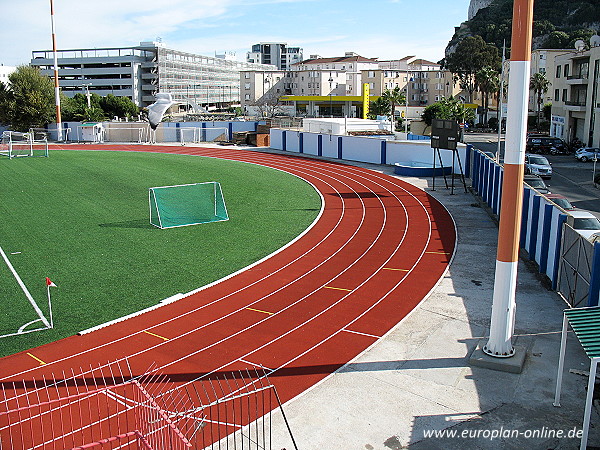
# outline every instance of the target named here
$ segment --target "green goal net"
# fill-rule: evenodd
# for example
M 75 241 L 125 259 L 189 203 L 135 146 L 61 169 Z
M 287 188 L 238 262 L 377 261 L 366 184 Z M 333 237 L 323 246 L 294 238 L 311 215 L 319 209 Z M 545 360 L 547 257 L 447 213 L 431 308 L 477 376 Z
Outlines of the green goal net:
M 190 184 L 149 188 L 150 221 L 152 225 L 162 229 L 229 220 L 220 184 L 216 182 L 206 182 Z

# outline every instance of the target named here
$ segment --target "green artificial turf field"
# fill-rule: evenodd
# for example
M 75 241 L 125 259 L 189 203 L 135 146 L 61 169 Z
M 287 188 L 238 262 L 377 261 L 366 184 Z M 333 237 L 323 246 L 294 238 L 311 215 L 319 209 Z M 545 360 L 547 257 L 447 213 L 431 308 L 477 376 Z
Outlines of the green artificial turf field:
M 74 334 L 79 331 L 154 305 L 162 299 L 200 287 L 242 268 L 275 251 L 306 229 L 318 215 L 321 203 L 319 195 L 308 183 L 283 172 L 255 165 L 202 157 L 152 153 L 128 152 L 55 150 L 46 158 L 0 159 L 0 244 L 43 312 L 48 313 L 45 283 L 46 276 L 58 285 L 51 289 L 55 329 L 0 339 L 0 355 L 9 354 Z M 230 221 L 161 230 L 149 224 L 148 187 L 204 182 L 220 181 Z M 0 334 L 15 332 L 21 325 L 38 318 L 4 262 L 0 258 L 0 297 L 2 304 L 0 319 Z

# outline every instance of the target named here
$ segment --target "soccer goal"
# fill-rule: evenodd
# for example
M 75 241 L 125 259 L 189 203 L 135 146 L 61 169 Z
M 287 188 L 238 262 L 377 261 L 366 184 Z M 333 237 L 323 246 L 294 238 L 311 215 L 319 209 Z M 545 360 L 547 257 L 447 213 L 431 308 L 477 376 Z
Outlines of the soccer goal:
M 225 127 L 208 127 L 204 128 L 196 127 L 180 127 L 176 129 L 177 135 L 177 141 L 183 145 L 187 143 L 216 142 L 227 142 L 231 140 L 229 129 Z
M 206 182 L 190 184 L 149 188 L 150 224 L 162 229 L 229 220 L 222 192 L 220 182 Z
M 48 157 L 48 144 L 46 136 L 44 135 L 36 139 L 35 133 L 25 133 L 9 131 L 3 131 L 0 143 L 0 156 L 6 156 L 10 159 L 17 157 L 23 157 L 27 156 L 32 157 L 37 156 Z

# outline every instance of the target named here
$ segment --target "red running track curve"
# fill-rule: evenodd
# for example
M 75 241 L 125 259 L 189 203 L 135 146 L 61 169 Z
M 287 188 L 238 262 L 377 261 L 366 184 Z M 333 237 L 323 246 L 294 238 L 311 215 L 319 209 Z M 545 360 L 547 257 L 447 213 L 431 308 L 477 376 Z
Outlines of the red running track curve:
M 277 388 L 283 402 L 290 400 L 350 361 L 381 338 L 425 298 L 445 273 L 455 251 L 456 233 L 453 220 L 443 205 L 422 190 L 397 178 L 359 167 L 309 158 L 234 149 L 150 146 L 87 145 L 65 148 L 130 151 L 168 152 L 248 162 L 282 170 L 308 181 L 322 194 L 323 206 L 320 216 L 306 233 L 286 247 L 251 267 L 176 302 L 83 336 L 74 336 L 28 351 L 46 363 L 41 365 L 24 351 L 0 360 L 0 381 L 9 390 L 12 381 L 48 379 L 57 374 L 127 358 L 133 374 L 141 374 L 152 364 L 174 382 L 184 383 L 217 373 L 225 373 L 254 365 L 270 368 L 270 380 Z

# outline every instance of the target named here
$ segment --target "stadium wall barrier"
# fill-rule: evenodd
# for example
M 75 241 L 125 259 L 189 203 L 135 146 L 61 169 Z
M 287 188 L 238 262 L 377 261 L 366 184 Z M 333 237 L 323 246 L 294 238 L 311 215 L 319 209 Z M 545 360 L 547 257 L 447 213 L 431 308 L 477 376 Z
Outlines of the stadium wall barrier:
M 252 121 L 206 121 L 202 122 L 162 122 L 157 130 L 157 140 L 160 142 L 181 142 L 181 136 L 182 128 L 196 128 L 204 130 L 202 135 L 205 140 L 212 140 L 227 129 L 228 138 L 231 139 L 233 133 L 248 131 L 252 132 L 256 131 L 259 124 L 264 124 L 264 122 Z M 62 125 L 64 131 L 62 136 L 66 136 L 67 140 L 73 142 L 78 142 L 83 140 L 81 134 L 81 127 L 84 122 L 63 122 Z M 149 123 L 143 122 L 103 122 L 105 128 L 115 127 L 124 128 L 147 128 Z M 56 124 L 48 124 L 45 128 L 50 140 L 57 140 Z
M 389 141 L 376 138 L 352 136 L 342 136 L 271 128 L 270 132 L 271 148 L 291 152 L 302 153 L 359 162 L 393 165 L 397 163 L 408 164 L 413 163 L 432 164 L 434 155 L 429 140 Z M 460 157 L 460 164 L 457 157 L 453 162 L 453 152 L 449 150 L 440 150 L 442 162 L 445 166 L 453 166 L 454 173 L 460 173 L 460 165 L 461 163 L 465 176 L 469 176 L 471 165 L 470 159 L 471 147 L 463 144 L 459 144 L 458 153 Z M 439 163 L 436 157 L 436 165 Z
M 528 186 L 524 186 L 521 231 L 521 247 L 527 251 L 530 259 L 538 264 L 540 273 L 547 275 L 552 284 L 552 288 L 556 290 L 557 284 L 560 260 L 562 252 L 562 233 L 567 214 L 544 196 Z M 503 167 L 479 151 L 472 151 L 472 188 L 492 210 L 495 214 L 499 215 L 501 203 L 501 194 L 503 178 Z M 597 304 L 600 293 L 600 263 L 593 265 L 592 270 L 588 306 L 593 306 Z M 594 260 L 600 262 L 600 245 L 594 245 Z

